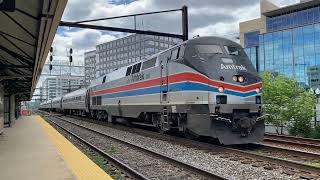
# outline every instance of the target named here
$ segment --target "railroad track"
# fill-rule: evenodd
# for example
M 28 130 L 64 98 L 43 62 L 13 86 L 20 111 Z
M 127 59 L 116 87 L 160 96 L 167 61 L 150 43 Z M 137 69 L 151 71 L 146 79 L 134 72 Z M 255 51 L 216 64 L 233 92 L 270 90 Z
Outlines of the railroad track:
M 291 149 L 284 148 L 270 145 L 262 144 L 250 144 L 246 146 L 239 146 L 234 148 L 247 151 L 255 153 L 260 154 L 271 157 L 275 157 L 281 159 L 287 160 L 295 162 L 302 164 L 313 166 L 319 168 L 320 168 L 320 154 Z
M 294 176 L 306 179 L 313 179 L 320 178 L 320 169 L 317 167 L 311 166 L 305 163 L 315 159 L 319 159 L 319 156 L 316 154 L 312 154 L 304 152 L 296 151 L 293 152 L 292 150 L 269 146 L 264 145 L 258 148 L 259 153 L 255 147 L 254 150 L 233 149 L 235 148 L 217 146 L 201 142 L 188 140 L 184 138 L 174 137 L 166 135 L 160 135 L 156 133 L 139 129 L 130 128 L 122 126 L 118 126 L 116 127 L 128 131 L 140 134 L 142 133 L 143 136 L 149 136 L 154 139 L 156 134 L 162 137 L 159 139 L 167 139 L 165 140 L 177 143 L 182 144 L 188 148 L 198 149 L 205 152 L 209 152 L 214 155 L 219 154 L 221 158 L 224 158 L 233 161 L 237 161 L 243 164 L 250 164 L 254 167 L 261 167 L 267 170 L 274 170 L 279 168 L 279 164 L 284 169 L 282 174 L 292 175 L 296 175 Z M 83 122 L 85 118 L 75 117 L 78 121 L 81 118 Z M 111 125 L 113 129 L 117 126 Z M 71 119 L 76 120 L 73 116 Z M 278 156 L 274 154 L 278 152 Z M 286 157 L 284 159 L 284 153 Z
M 205 170 L 200 169 L 190 164 L 183 162 L 179 161 L 164 154 L 159 153 L 134 144 L 129 142 L 124 141 L 118 138 L 110 136 L 101 132 L 95 130 L 64 119 L 61 117 L 55 116 L 57 117 L 49 117 L 50 122 L 67 132 L 82 142 L 89 146 L 96 151 L 97 151 L 105 157 L 110 160 L 126 172 L 132 175 L 136 179 L 153 179 L 156 177 L 149 177 L 142 172 L 136 170 L 125 163 L 119 160 L 93 144 L 84 138 L 83 138 L 78 135 L 54 120 L 52 118 L 58 119 L 68 123 L 76 127 L 84 129 L 93 133 L 104 137 L 125 145 L 135 149 L 137 149 L 142 152 L 155 157 L 186 171 L 188 174 L 195 173 L 196 175 L 191 178 L 197 177 L 200 179 L 225 179 L 224 177 L 217 175 Z M 143 168 L 141 166 L 150 166 L 150 164 L 146 165 L 142 164 L 139 168 Z M 174 178 L 175 174 L 174 170 L 171 178 Z M 159 174 L 162 176 L 164 174 Z M 168 167 L 163 168 L 169 168 Z M 181 169 L 180 172 L 181 175 Z M 187 178 L 189 177 L 184 177 Z
M 297 137 L 281 135 L 269 134 L 265 134 L 265 138 L 264 139 L 263 144 L 286 148 L 289 149 L 295 149 L 301 151 L 312 153 L 320 155 L 320 140 L 316 139 L 306 138 Z

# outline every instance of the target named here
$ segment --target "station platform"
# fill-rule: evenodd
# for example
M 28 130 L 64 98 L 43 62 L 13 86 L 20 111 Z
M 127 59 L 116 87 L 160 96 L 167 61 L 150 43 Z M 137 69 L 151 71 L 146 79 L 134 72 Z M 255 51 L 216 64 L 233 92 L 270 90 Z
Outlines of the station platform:
M 35 180 L 39 179 L 54 180 L 62 179 L 66 180 L 81 179 L 113 179 L 100 168 L 57 131 L 39 116 L 24 116 L 15 121 L 15 125 L 9 128 L 5 128 L 3 133 L 0 137 L 0 179 L 9 180 Z

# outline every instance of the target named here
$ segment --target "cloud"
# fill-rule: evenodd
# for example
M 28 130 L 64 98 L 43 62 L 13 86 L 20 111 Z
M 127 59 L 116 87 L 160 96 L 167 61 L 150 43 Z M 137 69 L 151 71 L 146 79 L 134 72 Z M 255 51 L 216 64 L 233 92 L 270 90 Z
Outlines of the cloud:
M 205 36 L 211 35 L 220 36 L 233 39 L 238 36 L 238 26 L 239 22 L 260 17 L 259 6 L 259 0 L 243 0 L 239 1 L 229 0 L 151 0 L 137 0 L 139 1 L 128 0 L 69 0 L 62 19 L 66 21 L 75 21 L 124 15 L 138 13 L 171 9 L 180 8 L 184 5 L 188 5 L 189 19 L 189 38 L 196 35 Z M 98 44 L 128 35 L 127 33 L 70 28 L 59 28 L 53 46 L 57 49 L 56 54 L 66 54 L 64 49 L 72 47 L 77 52 L 83 52 L 89 49 L 94 49 L 96 44 Z M 172 13 L 159 14 L 144 16 L 140 16 L 136 18 L 136 29 L 159 31 L 171 33 L 181 33 L 181 12 L 174 12 Z M 96 24 L 107 26 L 130 28 L 134 28 L 133 16 L 129 18 L 118 19 L 89 23 Z M 295 3 L 299 0 L 271 0 L 280 6 Z
M 136 0 L 69 0 L 62 18 L 65 21 L 77 21 L 91 19 L 124 15 L 138 13 L 164 10 L 180 8 L 184 5 L 188 5 L 189 21 L 189 36 L 190 38 L 196 35 L 205 36 L 222 36 L 238 42 L 237 38 L 239 32 L 238 25 L 240 22 L 256 18 L 260 16 L 259 0 Z M 53 43 L 55 59 L 68 61 L 67 53 L 69 48 L 73 48 L 73 58 L 76 63 L 84 61 L 84 52 L 95 49 L 95 45 L 129 35 L 126 33 L 83 29 L 59 27 Z M 158 31 L 173 33 L 181 33 L 181 12 L 175 12 L 156 15 L 141 16 L 136 18 L 136 25 L 137 29 Z M 90 23 L 108 26 L 130 28 L 134 28 L 134 22 L 132 17 L 128 18 L 119 19 Z M 299 0 L 270 0 L 278 6 L 283 6 L 299 2 Z
M 291 5 L 297 3 L 301 2 L 299 1 L 301 0 L 273 0 L 270 2 L 272 2 L 278 6 L 283 7 L 281 6 L 286 6 Z
M 74 32 L 66 33 L 67 37 L 72 37 L 72 47 L 76 49 L 84 49 L 95 46 L 99 40 L 102 35 L 103 34 L 99 31 L 90 29 L 85 29 L 80 31 Z

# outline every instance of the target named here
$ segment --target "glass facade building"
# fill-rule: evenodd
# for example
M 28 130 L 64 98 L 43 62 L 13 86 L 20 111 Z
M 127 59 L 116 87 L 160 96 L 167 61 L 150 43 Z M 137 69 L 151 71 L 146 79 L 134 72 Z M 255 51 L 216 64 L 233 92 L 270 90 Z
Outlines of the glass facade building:
M 253 64 L 254 64 L 258 72 L 269 71 L 286 75 L 295 79 L 305 87 L 320 88 L 320 18 L 320 10 L 319 6 L 311 7 L 296 11 L 270 17 L 267 17 L 266 23 L 267 33 L 255 35 L 260 31 L 249 32 L 244 34 L 244 48 Z

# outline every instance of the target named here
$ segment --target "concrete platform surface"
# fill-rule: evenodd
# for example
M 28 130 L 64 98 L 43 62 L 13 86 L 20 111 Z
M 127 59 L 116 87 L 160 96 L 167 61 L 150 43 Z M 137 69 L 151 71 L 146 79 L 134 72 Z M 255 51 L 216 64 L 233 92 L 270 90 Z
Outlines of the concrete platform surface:
M 21 117 L 12 128 L 5 128 L 4 133 L 0 137 L 0 179 L 7 180 L 38 180 L 58 180 L 62 179 L 66 180 L 76 179 L 72 172 L 68 168 L 53 143 L 45 133 L 43 129 L 36 120 L 34 116 L 27 117 Z
M 30 116 L 28 117 L 21 117 L 13 127 L 5 129 L 3 134 L 0 137 L 0 180 L 61 180 L 59 179 L 68 180 L 74 179 L 85 180 L 112 180 L 112 178 L 69 141 L 47 122 L 39 116 Z

